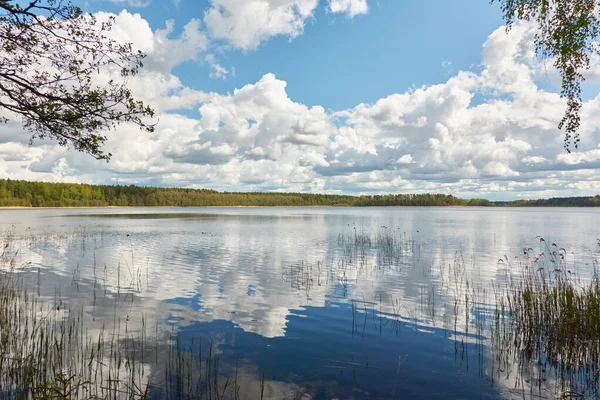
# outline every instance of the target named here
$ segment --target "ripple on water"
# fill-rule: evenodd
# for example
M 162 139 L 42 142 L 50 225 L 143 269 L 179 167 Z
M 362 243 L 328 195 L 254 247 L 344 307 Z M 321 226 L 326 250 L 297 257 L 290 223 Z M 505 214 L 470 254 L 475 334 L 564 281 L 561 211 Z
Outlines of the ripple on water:
M 49 301 L 56 297 L 55 287 L 60 287 L 60 296 L 71 305 L 84 305 L 96 328 L 111 319 L 127 321 L 128 330 L 140 325 L 143 315 L 147 325 L 185 338 L 198 337 L 214 340 L 224 363 L 234 363 L 238 356 L 273 380 L 322 391 L 322 397 L 391 398 L 427 397 L 501 398 L 500 389 L 489 384 L 485 360 L 478 366 L 484 334 L 477 324 L 489 324 L 494 317 L 492 285 L 500 286 L 508 275 L 518 273 L 518 256 L 528 247 L 538 255 L 546 249 L 537 236 L 546 237 L 546 243 L 568 248 L 568 266 L 582 275 L 591 269 L 600 249 L 596 242 L 600 213 L 563 210 L 510 211 L 506 210 L 412 209 L 287 209 L 263 210 L 206 210 L 150 212 L 143 210 L 87 215 L 80 213 L 74 218 L 65 210 L 44 212 L 50 219 L 19 213 L 20 227 L 29 226 L 44 239 L 23 240 L 21 260 L 33 262 L 28 279 Z M 385 250 L 378 240 L 392 235 L 396 241 L 392 249 Z M 469 293 L 471 304 L 467 309 L 455 300 Z M 373 241 L 370 245 L 356 246 L 359 233 Z M 348 236 L 343 244 L 339 236 Z

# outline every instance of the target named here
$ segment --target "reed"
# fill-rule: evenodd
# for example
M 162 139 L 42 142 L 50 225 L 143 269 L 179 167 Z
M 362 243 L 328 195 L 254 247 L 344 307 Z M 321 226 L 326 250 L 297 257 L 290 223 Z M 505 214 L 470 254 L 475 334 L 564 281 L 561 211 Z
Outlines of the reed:
M 399 335 L 400 327 L 435 326 L 442 317 L 444 328 L 453 339 L 456 358 L 468 357 L 468 346 L 476 346 L 480 371 L 497 379 L 515 376 L 506 371 L 516 370 L 518 378 L 539 389 L 552 380 L 554 397 L 596 398 L 600 395 L 600 275 L 594 253 L 588 271 L 577 271 L 567 250 L 538 238 L 542 250 L 524 249 L 516 263 L 507 257 L 499 261 L 500 266 L 513 274 L 489 287 L 474 283 L 470 268 L 461 251 L 454 252 L 450 261 L 424 267 L 427 258 L 418 233 L 414 239 L 399 229 L 382 226 L 376 229 L 363 229 L 350 225 L 337 236 L 335 258 L 311 264 L 301 261 L 290 266 L 281 276 L 293 291 L 304 292 L 308 298 L 314 290 L 331 282 L 344 288 L 344 296 L 350 302 L 351 334 L 359 339 L 367 329 L 375 329 L 379 335 Z M 48 239 L 26 235 L 17 239 L 9 234 L 0 237 L 0 398 L 81 399 L 153 398 L 176 399 L 238 399 L 248 389 L 239 387 L 239 361 L 233 366 L 225 366 L 212 342 L 193 342 L 185 346 L 172 330 L 165 340 L 158 327 L 150 328 L 143 317 L 140 326 L 133 326 L 117 312 L 129 292 L 143 288 L 141 270 L 130 273 L 132 283 L 122 282 L 118 271 L 114 318 L 98 331 L 88 331 L 84 310 L 68 304 L 57 292 L 54 298 L 43 298 L 19 278 L 19 272 L 25 265 L 19 263 L 21 249 L 15 243 L 25 240 L 32 246 L 51 246 L 55 240 L 69 240 L 68 233 Z M 402 299 L 393 293 L 378 292 L 365 301 L 364 294 L 352 292 L 352 287 L 360 278 L 375 272 L 402 272 L 404 268 L 423 268 L 423 279 L 419 286 L 420 304 L 409 310 Z M 268 390 L 265 374 L 258 374 L 254 383 L 256 396 L 265 397 Z M 94 263 L 93 289 L 94 301 L 102 290 L 102 277 L 97 275 Z M 77 265 L 73 270 L 71 284 L 78 288 L 83 278 Z M 86 238 L 88 233 L 82 230 L 76 234 Z
M 212 343 L 208 343 L 208 350 L 203 353 L 202 344 L 193 342 L 185 350 L 174 333 L 164 344 L 159 337 L 158 326 L 154 338 L 148 335 L 146 323 L 143 317 L 140 329 L 131 330 L 125 321 L 118 320 L 109 328 L 104 325 L 99 332 L 90 332 L 86 327 L 84 310 L 71 307 L 63 302 L 59 295 L 49 301 L 35 295 L 16 274 L 20 267 L 18 263 L 18 250 L 13 247 L 12 237 L 4 236 L 0 238 L 0 340 L 0 398 L 35 399 L 144 399 L 148 398 L 217 400 L 228 398 L 239 398 L 240 388 L 222 370 L 219 357 L 215 352 Z M 264 377 L 255 390 L 264 391 Z M 73 274 L 76 281 L 78 271 Z
M 513 258 L 505 257 L 499 261 L 499 268 L 508 270 L 506 279 L 493 282 L 490 287 L 474 282 L 461 251 L 455 252 L 452 262 L 438 268 L 423 269 L 423 273 L 432 277 L 435 272 L 439 286 L 421 287 L 420 312 L 413 313 L 402 305 L 402 299 L 384 293 L 368 302 L 355 300 L 351 302 L 351 333 L 362 337 L 368 313 L 373 316 L 373 328 L 382 333 L 382 329 L 388 327 L 391 334 L 397 331 L 399 325 L 436 324 L 436 318 L 450 308 L 453 321 L 445 326 L 453 333 L 456 355 L 460 358 L 465 357 L 469 341 L 474 339 L 481 373 L 491 375 L 494 380 L 512 381 L 523 390 L 527 387 L 532 395 L 544 398 L 600 398 L 600 275 L 597 252 L 592 251 L 587 266 L 578 271 L 574 256 L 554 243 L 547 243 L 544 238 L 538 237 L 539 246 L 524 249 L 520 256 Z M 385 229 L 366 231 L 351 226 L 338 236 L 338 244 L 341 248 L 345 277 L 354 266 L 357 273 L 365 271 L 361 267 L 401 266 L 412 268 L 418 265 L 420 243 L 394 231 Z M 436 303 L 446 305 L 440 310 L 436 310 Z M 478 311 L 490 311 L 488 317 Z
M 496 317 L 492 340 L 496 359 L 501 361 L 499 368 L 517 359 L 519 367 L 534 371 L 539 384 L 552 376 L 556 383 L 559 396 L 578 398 L 598 398 L 600 371 L 600 279 L 597 260 L 592 254 L 590 271 L 581 275 L 568 263 L 568 252 L 554 243 L 548 244 L 543 238 L 539 238 L 543 251 L 537 252 L 530 248 L 525 249 L 518 262 L 519 277 L 508 281 L 505 289 L 496 300 Z M 507 257 L 501 263 L 510 264 Z

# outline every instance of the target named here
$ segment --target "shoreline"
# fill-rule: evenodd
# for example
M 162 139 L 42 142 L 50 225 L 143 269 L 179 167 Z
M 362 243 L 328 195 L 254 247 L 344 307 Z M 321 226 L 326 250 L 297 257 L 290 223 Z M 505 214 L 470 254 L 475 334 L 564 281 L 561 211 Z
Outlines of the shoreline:
M 508 209 L 548 208 L 551 209 L 555 208 L 562 209 L 570 208 L 577 209 L 600 209 L 598 206 L 545 206 L 541 205 L 537 206 L 524 206 L 514 205 L 492 206 L 444 205 L 440 206 L 426 205 L 420 206 L 416 205 L 412 206 L 401 206 L 397 205 L 383 206 L 363 206 L 341 205 L 300 205 L 294 206 L 277 205 L 273 206 L 68 206 L 52 207 L 0 206 L 0 211 L 5 210 L 36 210 L 81 209 L 185 209 L 230 208 L 257 208 L 261 209 L 274 208 L 370 208 L 432 208 L 436 209 L 443 208 L 487 209 Z
M 474 206 L 464 206 L 460 205 L 452 206 L 363 206 L 335 205 L 299 205 L 295 206 L 279 205 L 274 206 L 88 206 L 40 207 L 10 206 L 0 206 L 0 210 L 33 210 L 38 209 L 42 210 L 61 209 L 183 209 L 206 208 L 413 208 L 417 207 L 438 208 L 474 208 Z M 489 209 L 494 207 L 485 207 Z

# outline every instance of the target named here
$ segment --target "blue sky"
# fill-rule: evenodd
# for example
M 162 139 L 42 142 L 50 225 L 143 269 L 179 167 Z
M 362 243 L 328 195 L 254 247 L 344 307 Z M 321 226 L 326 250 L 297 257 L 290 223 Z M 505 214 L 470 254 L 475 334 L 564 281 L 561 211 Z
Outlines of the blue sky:
M 108 165 L 47 140 L 30 141 L 17 122 L 0 126 L 0 175 L 16 179 L 97 183 L 114 183 L 201 188 L 231 191 L 286 191 L 357 194 L 442 192 L 463 197 L 509 199 L 598 194 L 600 186 L 600 57 L 593 57 L 584 92 L 580 146 L 568 155 L 563 148 L 564 133 L 556 129 L 567 104 L 558 94 L 560 78 L 551 61 L 536 57 L 534 44 L 535 24 L 519 23 L 507 34 L 498 5 L 479 0 L 448 1 L 442 0 L 398 1 L 386 0 L 89 0 L 78 5 L 103 21 L 115 18 L 109 37 L 147 53 L 142 72 L 127 82 L 136 98 L 156 109 L 156 131 L 150 135 L 127 123 L 106 133 L 105 151 L 114 154 Z M 113 70 L 99 70 L 98 82 L 119 78 Z
M 275 37 L 263 43 L 255 51 L 224 51 L 220 57 L 221 64 L 227 68 L 235 67 L 235 74 L 226 80 L 209 78 L 210 67 L 204 63 L 188 62 L 178 66 L 173 71 L 185 85 L 201 90 L 224 93 L 258 80 L 266 73 L 272 73 L 288 83 L 287 93 L 296 101 L 309 105 L 321 105 L 326 108 L 338 110 L 352 107 L 362 102 L 371 103 L 392 93 L 402 92 L 411 87 L 444 82 L 456 70 L 478 69 L 481 62 L 481 46 L 491 32 L 503 23 L 498 5 L 479 0 L 467 0 L 456 2 L 440 0 L 399 1 L 391 0 L 370 1 L 368 14 L 352 18 L 328 12 L 326 2 L 318 6 L 312 19 L 306 22 L 303 34 L 293 39 L 286 36 Z M 87 11 L 103 10 L 118 13 L 125 7 L 131 12 L 138 12 L 148 21 L 153 29 L 163 28 L 167 19 L 175 20 L 175 37 L 191 18 L 202 18 L 210 3 L 205 0 L 196 1 L 182 0 L 177 8 L 171 1 L 154 1 L 145 7 L 132 7 L 122 3 L 94 2 L 80 5 Z

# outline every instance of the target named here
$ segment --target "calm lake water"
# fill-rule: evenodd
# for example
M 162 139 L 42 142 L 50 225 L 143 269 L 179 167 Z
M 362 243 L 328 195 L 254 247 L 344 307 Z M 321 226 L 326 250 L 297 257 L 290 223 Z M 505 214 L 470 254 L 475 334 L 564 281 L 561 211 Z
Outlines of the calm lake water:
M 148 330 L 166 347 L 177 338 L 183 349 L 212 345 L 225 375 L 237 369 L 241 398 L 256 398 L 261 389 L 265 398 L 376 398 L 462 398 L 555 398 L 552 376 L 534 382 L 533 373 L 518 367 L 509 360 L 499 366 L 488 338 L 494 309 L 494 288 L 501 288 L 508 277 L 518 277 L 519 258 L 528 247 L 535 255 L 565 247 L 569 269 L 583 276 L 590 274 L 600 255 L 600 209 L 532 208 L 248 208 L 150 209 L 121 209 L 0 210 L 0 233 L 13 236 L 19 251 L 16 269 L 29 287 L 49 302 L 59 301 L 64 310 L 82 309 L 88 332 L 101 331 L 110 323 L 126 326 L 127 331 Z M 457 301 L 468 292 L 472 306 L 463 308 Z M 161 375 L 148 366 L 148 380 Z

